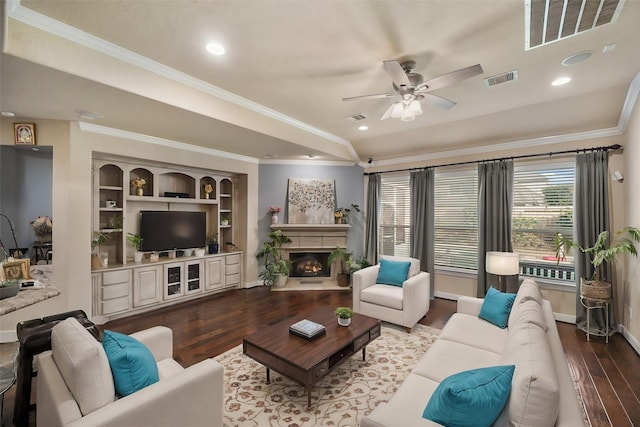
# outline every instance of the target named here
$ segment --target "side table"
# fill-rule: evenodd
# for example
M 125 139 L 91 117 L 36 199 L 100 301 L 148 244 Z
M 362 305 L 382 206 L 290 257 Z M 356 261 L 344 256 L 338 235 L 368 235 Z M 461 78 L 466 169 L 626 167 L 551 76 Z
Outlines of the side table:
M 587 341 L 590 341 L 590 334 L 598 336 L 605 336 L 605 342 L 608 343 L 609 335 L 609 309 L 611 305 L 612 298 L 604 299 L 600 299 L 592 298 L 582 295 L 580 297 L 581 304 L 586 308 L 587 313 L 587 329 L 586 333 Z M 595 332 L 597 333 L 591 332 L 590 325 L 591 311 L 595 309 L 604 309 L 605 325 L 605 332 L 603 333 Z

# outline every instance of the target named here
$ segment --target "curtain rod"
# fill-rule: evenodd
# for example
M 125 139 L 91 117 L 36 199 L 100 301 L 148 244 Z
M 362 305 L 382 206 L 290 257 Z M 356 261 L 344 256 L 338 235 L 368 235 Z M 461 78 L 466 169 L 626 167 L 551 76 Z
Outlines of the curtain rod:
M 560 151 L 543 153 L 524 155 L 506 157 L 490 159 L 466 161 L 464 162 L 451 163 L 424 167 L 418 167 L 385 171 L 364 173 L 365 176 L 370 175 L 388 173 L 426 169 L 433 167 L 442 167 L 481 163 L 485 162 L 502 161 L 500 160 L 531 158 L 564 154 L 576 153 L 591 151 L 603 151 L 618 150 L 623 147 L 619 144 L 613 144 L 615 145 L 579 149 Z

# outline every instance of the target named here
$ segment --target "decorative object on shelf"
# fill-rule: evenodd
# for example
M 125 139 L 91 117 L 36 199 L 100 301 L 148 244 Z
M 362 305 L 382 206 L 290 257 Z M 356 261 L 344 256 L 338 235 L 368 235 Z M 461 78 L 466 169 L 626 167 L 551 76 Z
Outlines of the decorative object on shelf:
M 193 251 L 195 252 L 195 256 L 199 257 L 203 257 L 205 254 L 205 249 L 203 248 L 197 248 Z
M 113 209 L 111 208 L 116 208 L 117 205 L 115 200 L 106 200 L 105 203 L 105 207 L 108 208 Z
M 149 258 L 150 262 L 158 262 L 159 260 L 159 254 L 155 252 L 151 253 Z
M 237 246 L 232 242 L 231 241 L 227 241 L 225 244 L 225 251 L 228 252 L 232 252 L 237 250 Z
M 110 237 L 106 234 L 98 232 L 94 233 L 94 237 L 91 241 L 92 254 L 91 259 L 91 269 L 97 269 L 101 267 L 101 259 L 99 256 L 100 246 L 106 242 Z M 107 261 L 108 263 L 108 256 Z
M 340 307 L 336 308 L 335 313 L 337 317 L 338 323 L 341 326 L 349 326 L 351 322 L 351 319 L 353 315 L 353 311 L 351 308 L 347 307 Z
M 208 183 L 204 185 L 204 197 L 205 199 L 209 199 L 210 197 L 210 193 L 214 192 L 213 191 L 213 187 L 212 184 Z
M 110 229 L 114 230 L 118 230 L 122 228 L 122 217 L 118 215 L 114 215 L 110 216 L 107 223 L 107 227 Z
M 52 240 L 52 219 L 48 216 L 38 216 L 35 220 L 31 222 L 32 227 L 37 238 L 40 242 L 45 243 L 50 243 Z
M 142 260 L 144 255 L 141 251 L 141 245 L 143 240 L 141 236 L 137 234 L 129 233 L 127 235 L 127 241 L 133 246 L 135 250 L 134 255 L 134 262 L 139 264 Z
M 144 194 L 144 190 L 143 188 L 146 183 L 146 179 L 139 177 L 137 177 L 131 181 L 131 183 L 136 189 L 136 195 L 139 196 L 143 196 Z
M 519 254 L 510 252 L 505 252 L 489 251 L 491 252 L 486 252 L 485 267 L 487 273 L 490 273 L 498 276 L 498 284 L 497 289 L 502 292 L 506 292 L 506 286 L 503 282 L 503 276 L 509 276 L 518 275 L 520 270 L 519 261 Z
M 282 211 L 281 207 L 277 206 L 270 206 L 269 208 L 269 212 L 271 215 L 271 223 L 273 224 L 277 224 L 278 222 L 278 214 Z
M 334 223 L 335 196 L 335 181 L 331 179 L 297 178 L 290 178 L 288 184 L 288 222 L 291 224 L 330 224 Z
M 337 247 L 329 255 L 327 261 L 330 266 L 336 263 L 337 273 L 336 279 L 339 286 L 344 287 L 349 286 L 350 282 L 350 267 L 352 263 L 353 252 L 347 252 L 345 248 Z
M 36 145 L 35 130 L 35 123 L 14 123 L 14 143 L 17 145 Z
M 19 259 L 9 258 L 0 264 L 0 281 L 13 280 L 28 280 L 31 278 L 30 273 L 30 259 Z
M 219 250 L 218 235 L 216 232 L 212 232 L 207 235 L 206 240 L 209 255 L 210 254 L 217 254 Z
M 360 206 L 352 203 L 350 208 L 344 208 L 342 207 L 338 208 L 334 211 L 335 223 L 338 224 L 345 224 L 349 223 L 349 216 L 352 210 L 357 211 L 355 212 L 360 212 Z
M 229 224 L 229 220 L 227 219 L 223 219 L 220 221 L 220 225 L 224 227 L 228 226 Z
M 264 242 L 262 250 L 256 255 L 256 259 L 263 262 L 264 268 L 259 273 L 259 278 L 263 280 L 264 285 L 269 286 L 284 287 L 287 279 L 291 271 L 292 265 L 291 261 L 285 257 L 282 249 L 283 245 L 287 244 L 292 242 L 290 238 L 283 234 L 281 230 L 273 230 L 268 235 L 268 240 Z
M 18 279 L 12 279 L 8 280 L 0 280 L 0 300 L 3 299 L 13 297 L 20 291 L 20 285 Z
M 567 255 L 571 248 L 576 248 L 582 252 L 589 254 L 594 269 L 592 277 L 588 280 L 581 278 L 580 291 L 581 295 L 588 298 L 605 300 L 612 297 L 611 287 L 611 283 L 600 280 L 601 268 L 603 263 L 614 262 L 617 256 L 621 254 L 630 254 L 638 257 L 638 252 L 635 244 L 640 242 L 640 229 L 628 226 L 622 229 L 615 234 L 613 240 L 608 245 L 609 239 L 609 231 L 602 231 L 597 238 L 594 246 L 588 248 L 584 248 L 567 237 L 563 236 L 561 233 L 557 233 L 554 239 L 557 263 Z

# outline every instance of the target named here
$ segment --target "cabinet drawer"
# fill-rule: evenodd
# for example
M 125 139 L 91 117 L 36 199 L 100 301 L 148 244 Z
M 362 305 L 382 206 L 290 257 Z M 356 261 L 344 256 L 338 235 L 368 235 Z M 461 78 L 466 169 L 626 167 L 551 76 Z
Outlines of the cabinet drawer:
M 130 278 L 131 270 L 118 270 L 116 271 L 109 271 L 103 273 L 102 282 L 103 285 L 110 285 L 118 283 L 129 282 Z
M 359 350 L 362 346 L 366 345 L 369 341 L 369 333 L 365 333 L 354 341 L 354 351 L 355 351 Z
M 240 254 L 233 254 L 235 255 L 230 255 L 225 257 L 225 264 L 228 265 L 235 264 L 239 264 L 240 262 Z
M 321 377 L 326 374 L 329 368 L 329 362 L 328 360 L 324 360 L 319 364 L 314 367 L 311 372 L 312 378 L 317 378 Z
M 129 296 L 130 292 L 130 283 L 120 283 L 115 285 L 105 286 L 102 287 L 102 300 L 109 300 L 121 297 Z
M 226 265 L 225 268 L 225 272 L 227 276 L 232 274 L 236 274 L 240 273 L 240 264 L 233 264 L 231 265 Z
M 232 286 L 240 283 L 240 274 L 233 274 L 231 275 L 227 275 L 225 278 L 225 286 Z
M 102 314 L 105 315 L 112 314 L 117 312 L 124 311 L 129 309 L 129 296 L 123 297 L 102 302 Z

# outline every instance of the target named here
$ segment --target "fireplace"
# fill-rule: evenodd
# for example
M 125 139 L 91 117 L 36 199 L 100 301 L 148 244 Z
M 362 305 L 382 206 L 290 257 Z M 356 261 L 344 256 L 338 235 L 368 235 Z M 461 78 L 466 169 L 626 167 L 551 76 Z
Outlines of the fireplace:
M 292 263 L 292 267 L 290 277 L 330 277 L 330 267 L 328 264 L 328 260 L 329 252 L 289 252 L 289 258 Z

